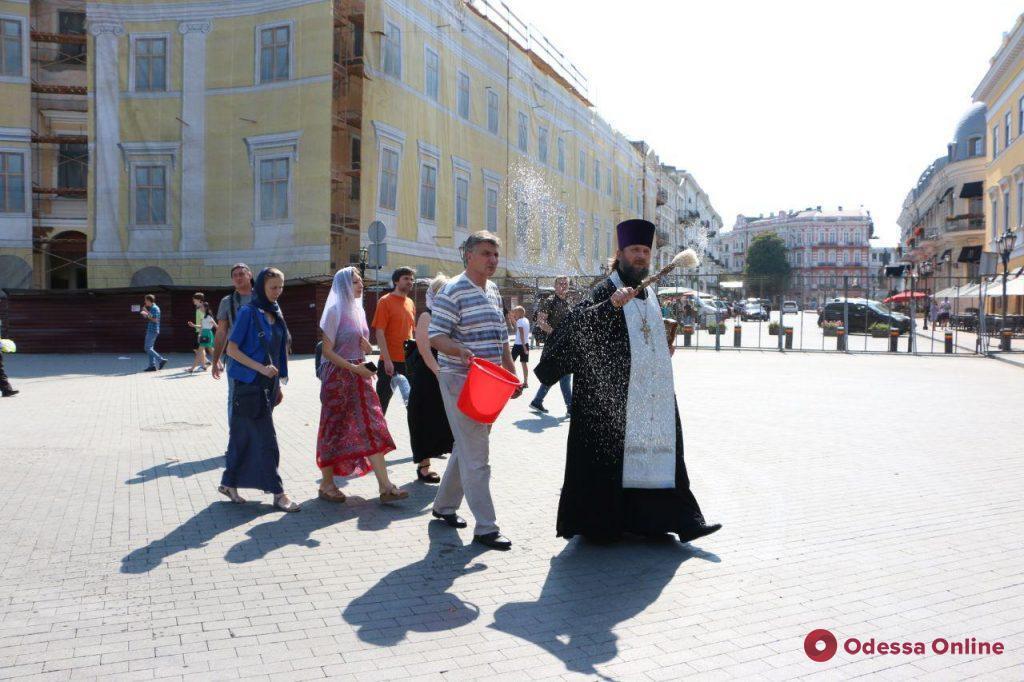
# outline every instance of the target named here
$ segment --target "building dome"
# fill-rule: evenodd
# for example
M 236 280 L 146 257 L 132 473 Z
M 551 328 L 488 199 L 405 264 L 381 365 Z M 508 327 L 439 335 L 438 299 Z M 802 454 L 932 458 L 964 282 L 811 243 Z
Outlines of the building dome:
M 986 115 L 987 107 L 982 101 L 973 105 L 962 117 L 957 125 L 953 140 L 950 144 L 949 153 L 949 162 L 961 161 L 972 157 L 985 156 L 986 134 Z M 971 144 L 972 139 L 978 139 L 979 143 Z

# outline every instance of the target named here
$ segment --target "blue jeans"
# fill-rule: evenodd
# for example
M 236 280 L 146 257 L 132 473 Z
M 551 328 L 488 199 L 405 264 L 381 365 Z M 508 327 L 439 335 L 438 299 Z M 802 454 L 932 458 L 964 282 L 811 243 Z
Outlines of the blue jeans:
M 224 371 L 223 375 L 227 382 L 228 386 L 228 401 L 227 405 L 228 423 L 230 424 L 232 415 L 232 411 L 234 390 L 234 380 L 226 374 L 232 360 L 225 353 L 224 358 Z
M 565 375 L 559 380 L 559 384 L 563 397 L 567 409 L 571 408 L 572 400 L 572 394 L 571 375 Z M 542 384 L 532 402 L 535 404 L 543 406 L 543 401 L 552 385 L 548 385 Z
M 149 357 L 149 367 L 157 367 L 158 363 L 166 360 L 154 348 L 159 332 L 157 331 L 147 331 L 145 336 L 144 349 Z

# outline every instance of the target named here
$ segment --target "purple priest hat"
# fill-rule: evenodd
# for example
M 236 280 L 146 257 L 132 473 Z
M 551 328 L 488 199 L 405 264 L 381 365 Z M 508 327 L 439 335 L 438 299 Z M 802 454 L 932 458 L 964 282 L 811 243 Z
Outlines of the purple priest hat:
M 655 231 L 655 226 L 652 222 L 641 219 L 629 219 L 621 222 L 617 226 L 617 231 L 618 247 L 620 250 L 632 245 L 643 245 L 649 247 L 653 246 Z

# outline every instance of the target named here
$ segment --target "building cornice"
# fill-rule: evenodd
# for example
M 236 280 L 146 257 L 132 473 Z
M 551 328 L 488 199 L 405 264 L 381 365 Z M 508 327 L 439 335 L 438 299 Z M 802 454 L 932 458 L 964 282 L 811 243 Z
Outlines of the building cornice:
M 997 52 L 990 62 L 990 67 L 973 94 L 973 100 L 987 102 L 995 93 L 995 87 L 1007 73 L 1013 64 L 1017 62 L 1024 52 L 1024 15 L 1021 15 Z

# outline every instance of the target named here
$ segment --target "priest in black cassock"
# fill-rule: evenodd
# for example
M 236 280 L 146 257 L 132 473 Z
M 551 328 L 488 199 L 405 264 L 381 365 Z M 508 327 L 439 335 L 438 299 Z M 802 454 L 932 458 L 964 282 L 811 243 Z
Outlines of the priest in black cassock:
M 707 524 L 690 489 L 683 457 L 683 438 L 674 392 L 671 357 L 654 288 L 635 289 L 649 272 L 655 226 L 647 220 L 631 219 L 617 225 L 618 250 L 609 277 L 595 287 L 588 298 L 575 307 L 544 346 L 543 355 L 534 372 L 543 384 L 554 384 L 564 375 L 573 374 L 574 388 L 564 481 L 558 510 L 557 535 L 568 539 L 578 534 L 597 541 L 615 540 L 625 532 L 648 536 L 678 535 L 684 543 L 717 531 L 721 524 Z

